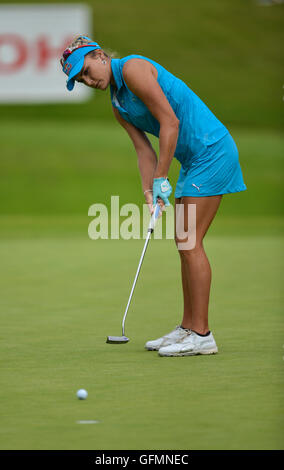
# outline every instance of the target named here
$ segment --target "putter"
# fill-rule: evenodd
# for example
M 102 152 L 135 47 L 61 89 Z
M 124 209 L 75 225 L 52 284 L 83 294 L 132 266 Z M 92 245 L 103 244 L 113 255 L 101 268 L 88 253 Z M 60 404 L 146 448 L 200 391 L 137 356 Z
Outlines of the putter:
M 129 338 L 125 336 L 125 322 L 129 307 L 138 277 L 144 257 L 148 244 L 150 238 L 152 233 L 153 233 L 155 224 L 158 218 L 160 211 L 160 205 L 156 204 L 153 214 L 152 214 L 149 226 L 145 243 L 139 263 L 136 274 L 131 291 L 124 315 L 122 323 L 122 336 L 108 336 L 106 342 L 113 344 L 124 344 L 128 342 Z

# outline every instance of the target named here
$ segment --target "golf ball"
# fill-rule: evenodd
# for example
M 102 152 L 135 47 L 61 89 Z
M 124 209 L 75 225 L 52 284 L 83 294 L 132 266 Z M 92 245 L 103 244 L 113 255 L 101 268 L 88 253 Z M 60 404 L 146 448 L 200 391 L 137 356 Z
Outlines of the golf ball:
M 87 391 L 83 389 L 79 389 L 77 392 L 77 395 L 78 399 L 83 400 L 85 400 L 87 397 L 88 396 L 88 392 Z

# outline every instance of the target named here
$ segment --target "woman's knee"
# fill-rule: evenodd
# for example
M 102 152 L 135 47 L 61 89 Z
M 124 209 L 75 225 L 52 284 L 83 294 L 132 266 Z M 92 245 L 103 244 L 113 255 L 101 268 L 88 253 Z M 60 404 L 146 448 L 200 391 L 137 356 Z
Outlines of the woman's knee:
M 204 249 L 203 246 L 202 240 L 197 240 L 193 237 L 189 237 L 185 239 L 181 239 L 176 236 L 175 239 L 175 243 L 179 253 L 181 257 L 190 256 Z

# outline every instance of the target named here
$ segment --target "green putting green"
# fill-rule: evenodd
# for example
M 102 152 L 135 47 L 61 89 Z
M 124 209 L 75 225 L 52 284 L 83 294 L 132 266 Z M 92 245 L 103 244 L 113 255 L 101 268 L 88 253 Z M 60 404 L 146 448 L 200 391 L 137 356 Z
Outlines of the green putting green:
M 153 240 L 147 253 L 127 320 L 126 331 L 131 341 L 123 346 L 106 344 L 106 335 L 120 335 L 122 318 L 143 244 L 142 240 L 92 241 L 82 237 L 2 240 L 0 247 L 1 267 L 1 411 L 0 440 L 2 449 L 271 449 L 282 447 L 283 381 L 280 377 L 283 366 L 283 326 L 280 281 L 283 268 L 279 254 L 284 244 L 279 236 L 213 236 L 208 235 L 206 246 L 213 272 L 210 312 L 210 325 L 219 347 L 218 355 L 177 358 L 163 358 L 143 348 L 146 340 L 155 338 L 171 330 L 181 320 L 182 304 L 178 255 L 172 240 Z M 90 396 L 83 402 L 76 399 L 76 390 L 84 387 Z M 157 276 L 157 267 L 162 261 L 163 268 Z M 79 421 L 99 421 L 95 423 L 79 423 Z

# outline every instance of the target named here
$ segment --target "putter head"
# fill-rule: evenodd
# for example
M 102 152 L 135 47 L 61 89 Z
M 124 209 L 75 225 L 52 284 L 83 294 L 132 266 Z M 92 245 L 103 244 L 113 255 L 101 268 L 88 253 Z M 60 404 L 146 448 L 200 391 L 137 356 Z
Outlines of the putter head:
M 108 336 L 106 342 L 106 343 L 115 344 L 123 344 L 129 342 L 129 338 L 125 336 Z

